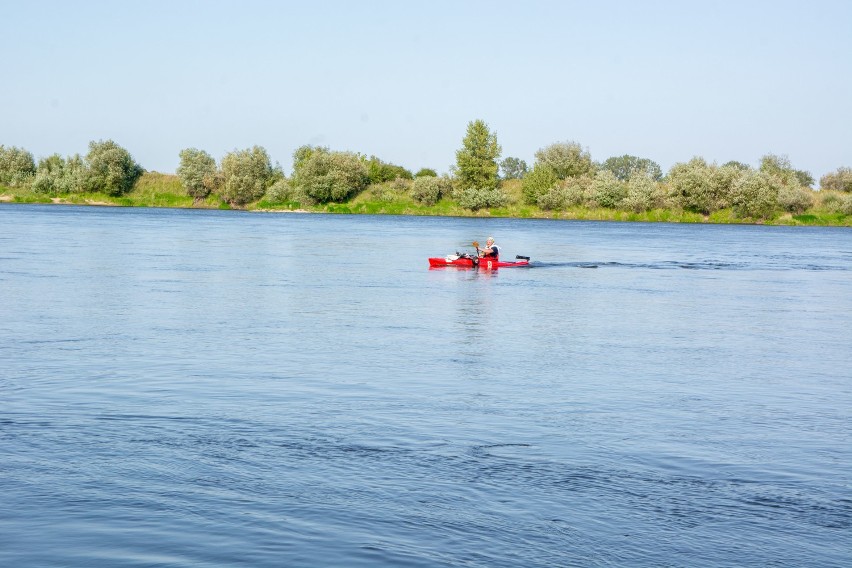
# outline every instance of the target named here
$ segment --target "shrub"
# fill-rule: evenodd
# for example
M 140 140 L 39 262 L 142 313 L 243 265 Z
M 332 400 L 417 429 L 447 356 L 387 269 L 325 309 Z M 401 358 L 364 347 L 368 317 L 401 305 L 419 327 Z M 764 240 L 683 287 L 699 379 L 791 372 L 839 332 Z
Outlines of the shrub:
M 601 169 L 605 169 L 610 171 L 621 181 L 627 181 L 637 175 L 641 175 L 654 181 L 659 181 L 662 177 L 662 171 L 659 164 L 649 159 L 628 155 L 624 155 L 619 157 L 610 157 L 601 164 Z
M 819 208 L 827 212 L 838 213 L 842 211 L 844 200 L 844 194 L 839 192 L 823 190 L 819 192 Z
M 204 151 L 193 148 L 189 148 L 179 151 L 180 163 L 176 172 L 187 194 L 197 201 L 206 197 L 212 192 L 216 190 L 221 181 L 219 177 L 214 158 Z
M 589 196 L 591 201 L 598 206 L 608 208 L 618 208 L 627 195 L 627 187 L 625 183 L 618 180 L 614 174 L 608 170 L 601 170 L 597 172 L 592 181 L 589 190 Z
M 538 203 L 539 198 L 552 190 L 560 181 L 555 172 L 551 167 L 543 164 L 536 164 L 531 172 L 530 172 L 522 179 L 522 192 L 526 203 L 530 204 L 534 204 Z
M 31 153 L 22 148 L 14 147 L 7 147 L 0 145 L 0 183 L 14 187 L 24 185 L 30 182 L 34 176 L 36 172 L 35 162 Z
M 809 189 L 799 186 L 784 185 L 780 188 L 778 196 L 779 205 L 786 211 L 795 214 L 801 214 L 813 206 L 814 201 L 813 192 Z
M 94 192 L 101 192 L 113 196 L 120 196 L 130 191 L 137 180 L 145 170 L 135 162 L 128 151 L 111 140 L 89 143 L 89 151 L 86 157 L 86 161 L 88 168 L 86 183 L 86 190 Z
M 763 171 L 747 171 L 736 179 L 733 186 L 733 206 L 735 214 L 741 217 L 747 217 L 757 219 L 767 219 L 771 217 L 779 206 L 778 196 L 782 185 L 780 179 Z
M 508 199 L 501 189 L 497 188 L 468 188 L 462 190 L 459 199 L 459 205 L 464 208 L 474 210 L 497 207 L 502 207 L 508 203 Z
M 537 205 L 544 210 L 560 210 L 569 207 L 583 204 L 593 178 L 587 175 L 576 177 L 570 177 L 558 183 L 538 198 Z
M 224 156 L 221 163 L 222 184 L 220 190 L 220 197 L 232 205 L 241 206 L 260 199 L 264 194 L 273 181 L 274 172 L 268 155 L 265 149 L 259 146 L 255 146 L 250 149 L 232 151 Z
M 294 173 L 294 184 L 313 200 L 319 203 L 340 202 L 350 199 L 365 189 L 369 182 L 367 168 L 361 159 L 355 154 L 348 152 L 338 152 L 316 151 L 301 163 Z
M 647 211 L 662 206 L 663 194 L 659 184 L 650 176 L 639 173 L 630 177 L 627 183 L 627 192 L 622 204 L 624 208 L 629 209 L 637 213 Z
M 730 165 L 719 167 L 714 164 L 709 166 L 703 158 L 695 157 L 690 162 L 675 164 L 670 171 L 667 179 L 671 196 L 674 203 L 684 209 L 706 214 L 732 206 L 732 188 L 735 180 L 746 172 L 736 166 Z
M 452 183 L 447 177 L 416 177 L 412 184 L 412 197 L 417 201 L 425 205 L 435 205 L 442 197 L 447 196 L 452 192 Z
M 580 143 L 573 142 L 556 143 L 536 151 L 536 165 L 544 166 L 550 168 L 559 180 L 593 172 L 594 167 L 589 151 L 584 151 Z
M 375 156 L 370 156 L 370 159 L 363 159 L 367 168 L 370 184 L 376 184 L 395 180 L 396 179 L 413 179 L 412 173 L 403 167 L 384 162 Z
M 852 215 L 852 194 L 846 195 L 842 198 L 839 209 L 839 212 L 845 215 Z
M 814 179 L 809 172 L 794 169 L 788 157 L 783 155 L 781 156 L 770 153 L 762 157 L 759 169 L 763 172 L 774 175 L 786 184 L 795 184 L 809 187 L 814 184 Z
M 820 180 L 820 188 L 824 190 L 831 190 L 847 192 L 852 192 L 852 168 L 844 167 L 840 167 L 834 172 L 824 175 Z
M 439 177 L 436 171 L 430 168 L 422 168 L 414 174 L 414 178 L 421 177 Z

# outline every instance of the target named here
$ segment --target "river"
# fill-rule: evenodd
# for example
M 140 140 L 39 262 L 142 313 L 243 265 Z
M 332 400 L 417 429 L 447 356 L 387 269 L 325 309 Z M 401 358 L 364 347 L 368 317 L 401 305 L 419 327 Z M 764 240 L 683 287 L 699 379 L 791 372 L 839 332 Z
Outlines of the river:
M 524 567 L 565 566 L 848 566 L 852 561 L 852 229 L 841 228 L 650 224 L 532 220 L 292 214 L 0 204 L 0 565 L 17 567 L 412 566 Z M 493 234 L 505 257 L 531 256 L 533 267 L 481 271 L 428 268 L 427 258 L 463 250 Z

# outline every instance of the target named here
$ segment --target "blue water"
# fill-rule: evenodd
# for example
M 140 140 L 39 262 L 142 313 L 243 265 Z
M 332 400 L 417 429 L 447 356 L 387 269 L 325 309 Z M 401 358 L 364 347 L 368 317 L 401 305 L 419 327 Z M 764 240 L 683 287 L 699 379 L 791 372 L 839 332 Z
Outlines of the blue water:
M 22 205 L 0 205 L 0 566 L 198 566 L 849 566 L 852 562 L 852 229 L 630 224 L 488 219 L 343 216 Z M 427 258 L 465 249 L 493 234 L 505 256 L 531 255 L 534 267 L 485 272 L 428 268 Z

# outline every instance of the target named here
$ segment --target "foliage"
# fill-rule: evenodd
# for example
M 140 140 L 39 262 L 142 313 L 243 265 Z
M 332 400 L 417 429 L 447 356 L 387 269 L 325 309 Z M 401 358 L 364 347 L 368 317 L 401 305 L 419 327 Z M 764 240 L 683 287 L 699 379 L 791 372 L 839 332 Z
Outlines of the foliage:
M 452 192 L 452 184 L 448 177 L 418 177 L 413 180 L 411 192 L 413 198 L 418 202 L 425 205 L 435 205 L 442 197 L 447 196 Z
M 674 164 L 667 177 L 672 198 L 677 205 L 687 210 L 707 214 L 731 206 L 732 186 L 735 180 L 746 172 L 734 166 L 724 166 L 720 167 L 715 164 L 710 165 L 702 158 L 693 158 L 690 162 Z
M 0 144 L 0 183 L 14 187 L 23 186 L 31 181 L 36 172 L 36 167 L 32 154 L 25 149 L 12 146 L 8 148 Z
M 722 167 L 730 167 L 742 171 L 747 171 L 752 169 L 750 165 L 737 161 L 734 160 L 724 163 Z
M 540 198 L 549 192 L 557 186 L 560 180 L 553 168 L 541 163 L 536 163 L 531 171 L 522 179 L 522 190 L 525 202 L 529 204 L 537 204 Z
M 804 187 L 796 185 L 782 185 L 778 194 L 778 201 L 780 206 L 786 211 L 795 214 L 801 214 L 812 207 L 814 203 L 813 191 Z
M 481 120 L 475 120 L 468 124 L 466 135 L 463 140 L 463 147 L 456 152 L 456 175 L 458 179 L 460 189 L 496 189 L 498 181 L 498 166 L 497 162 L 502 150 L 497 141 L 496 134 L 491 133 L 487 124 Z
M 664 195 L 658 182 L 651 176 L 645 175 L 641 173 L 637 173 L 630 177 L 627 182 L 627 191 L 622 203 L 623 207 L 638 213 L 661 207 L 663 206 Z
M 820 180 L 820 188 L 824 190 L 831 190 L 848 192 L 852 192 L 852 168 L 846 167 L 840 167 L 834 172 L 829 173 L 823 176 Z
M 265 149 L 259 146 L 255 146 L 250 149 L 236 150 L 228 153 L 222 158 L 221 165 L 222 184 L 220 190 L 220 197 L 231 205 L 240 206 L 260 199 L 274 180 L 274 174 L 270 159 Z
M 608 170 L 600 170 L 595 175 L 589 188 L 590 201 L 598 206 L 613 209 L 618 208 L 627 195 L 627 184 L 619 180 L 614 173 Z
M 662 177 L 662 171 L 659 164 L 649 159 L 628 155 L 609 158 L 601 164 L 601 168 L 612 172 L 619 181 L 627 181 L 638 174 L 655 181 L 659 181 Z
M 591 173 L 594 169 L 594 165 L 588 151 L 583 150 L 582 146 L 576 142 L 565 142 L 553 144 L 538 150 L 535 155 L 537 166 L 550 168 L 559 180 Z
M 414 174 L 414 178 L 421 177 L 437 177 L 438 175 L 436 171 L 430 168 L 422 168 Z
M 570 207 L 584 204 L 586 194 L 590 188 L 593 178 L 587 175 L 576 177 L 570 177 L 557 183 L 547 191 L 539 196 L 536 203 L 542 210 L 561 210 Z
M 412 173 L 404 167 L 384 162 L 375 156 L 370 156 L 370 158 L 363 158 L 366 165 L 370 184 L 376 184 L 391 181 L 398 178 L 407 179 L 413 179 Z
M 751 170 L 737 177 L 733 184 L 732 193 L 733 208 L 736 215 L 742 218 L 770 219 L 779 206 L 779 191 L 783 185 L 778 177 L 761 170 L 755 171 Z
M 466 209 L 475 210 L 506 206 L 508 202 L 508 198 L 500 188 L 466 188 L 461 190 L 459 198 L 459 205 Z
M 790 184 L 794 183 L 798 185 L 809 187 L 814 184 L 814 180 L 809 172 L 794 169 L 788 157 L 771 154 L 767 154 L 761 158 L 759 170 L 765 173 L 775 175 L 785 183 Z
M 112 140 L 89 142 L 89 151 L 86 157 L 88 172 L 86 183 L 86 190 L 90 192 L 101 192 L 111 196 L 120 196 L 128 193 L 144 171 L 142 167 L 134 161 L 130 153 Z
M 195 148 L 189 148 L 179 151 L 180 163 L 176 172 L 187 194 L 195 199 L 203 199 L 216 190 L 221 181 L 216 166 L 215 159 L 206 152 Z
M 515 157 L 507 157 L 500 162 L 499 167 L 503 174 L 502 177 L 504 180 L 513 179 L 523 179 L 528 171 L 528 167 L 525 161 Z
M 34 192 L 46 195 L 59 195 L 71 193 L 79 193 L 84 191 L 88 172 L 82 157 L 77 154 L 64 160 L 58 153 L 40 160 L 32 186 Z
M 327 147 L 319 146 L 303 145 L 295 150 L 293 154 L 293 169 L 294 175 L 309 158 L 314 154 L 319 152 L 322 153 L 327 153 L 331 150 Z
M 293 180 L 293 185 L 310 198 L 318 203 L 339 202 L 345 201 L 363 191 L 369 183 L 369 176 L 367 167 L 357 154 L 346 152 L 331 152 L 322 150 L 311 152 L 309 156 L 300 162 L 294 171 Z

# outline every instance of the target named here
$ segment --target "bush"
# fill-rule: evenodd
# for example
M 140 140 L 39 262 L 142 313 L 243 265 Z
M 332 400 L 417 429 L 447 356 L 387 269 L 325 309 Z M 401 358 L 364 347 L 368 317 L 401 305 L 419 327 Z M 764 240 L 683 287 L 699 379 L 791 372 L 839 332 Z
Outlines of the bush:
M 845 194 L 835 191 L 829 191 L 823 190 L 818 193 L 819 208 L 827 212 L 836 213 L 840 213 L 843 207 Z
M 544 210 L 561 210 L 573 206 L 581 205 L 585 202 L 585 197 L 591 185 L 593 178 L 587 175 L 576 177 L 570 177 L 558 183 L 553 187 L 538 198 L 537 205 Z
M 25 185 L 32 180 L 36 172 L 35 163 L 32 154 L 24 149 L 15 147 L 7 147 L 0 145 L 0 183 L 13 187 Z
M 368 173 L 370 184 L 376 184 L 395 180 L 396 179 L 413 179 L 412 173 L 403 167 L 384 162 L 375 156 L 369 158 L 364 160 Z
M 834 172 L 827 174 L 820 179 L 820 188 L 824 190 L 831 190 L 847 192 L 852 192 L 852 168 L 844 167 L 840 167 Z
M 365 189 L 369 182 L 369 178 L 367 168 L 361 159 L 355 154 L 347 152 L 338 152 L 316 151 L 301 163 L 294 173 L 294 185 L 299 188 L 309 197 L 318 203 L 337 202 L 343 202 L 353 197 Z
M 845 215 L 852 215 L 852 194 L 843 196 L 841 203 L 840 202 L 839 212 Z
M 591 173 L 595 169 L 589 151 L 584 151 L 581 145 L 576 142 L 566 142 L 562 143 L 556 143 L 536 151 L 536 165 L 547 167 L 551 169 L 559 180 Z
M 795 214 L 801 214 L 813 206 L 814 201 L 813 192 L 809 189 L 798 186 L 783 185 L 779 191 L 778 198 L 779 204 L 785 211 Z
M 593 179 L 589 189 L 589 196 L 591 201 L 598 206 L 608 208 L 618 208 L 627 195 L 627 185 L 616 178 L 616 176 L 609 170 L 599 170 Z
M 504 206 L 508 203 L 508 199 L 501 189 L 497 188 L 468 188 L 462 190 L 459 199 L 459 205 L 464 208 L 472 210 L 476 210 Z
M 730 207 L 732 203 L 732 188 L 735 181 L 746 172 L 733 165 L 719 167 L 714 164 L 709 166 L 703 158 L 695 157 L 690 162 L 675 164 L 670 171 L 667 178 L 672 199 L 676 205 L 688 210 L 708 215 L 714 211 Z
M 658 182 L 647 175 L 638 172 L 628 179 L 627 186 L 627 190 L 626 195 L 622 203 L 623 207 L 638 213 L 661 207 L 663 200 L 663 194 Z
M 448 196 L 452 191 L 452 183 L 447 177 L 416 177 L 412 184 L 412 197 L 418 202 L 425 205 L 434 205 L 443 197 Z
M 530 172 L 522 179 L 522 192 L 526 203 L 531 204 L 537 204 L 540 198 L 555 188 L 560 181 L 553 168 L 543 164 L 536 164 L 531 172 Z
M 235 206 L 242 206 L 261 198 L 273 181 L 274 174 L 269 157 L 265 149 L 259 146 L 255 146 L 250 149 L 236 150 L 225 155 L 222 160 L 221 164 L 222 184 L 220 190 L 220 195 L 222 199 Z
M 135 162 L 128 151 L 111 140 L 89 143 L 89 151 L 86 157 L 86 161 L 88 168 L 86 183 L 86 191 L 101 192 L 113 196 L 123 195 L 131 190 L 136 181 L 144 171 L 142 167 Z
M 188 195 L 192 197 L 197 201 L 203 199 L 216 190 L 221 182 L 216 166 L 215 160 L 207 152 L 193 148 L 189 148 L 179 151 L 180 163 L 176 173 Z
M 436 171 L 430 168 L 421 168 L 418 172 L 414 174 L 414 178 L 421 177 L 439 177 Z
M 756 219 L 770 219 L 779 206 L 778 196 L 782 185 L 780 179 L 763 171 L 749 171 L 744 173 L 735 180 L 733 187 L 733 206 L 735 214 L 740 217 L 746 217 Z
M 662 171 L 659 164 L 649 159 L 628 155 L 624 155 L 619 157 L 611 157 L 601 164 L 601 169 L 609 170 L 621 181 L 627 181 L 636 176 L 641 175 L 654 181 L 659 181 L 662 177 Z
M 788 157 L 771 154 L 767 154 L 761 158 L 759 170 L 765 173 L 774 175 L 780 179 L 784 184 L 799 185 L 809 187 L 814 184 L 814 179 L 809 172 L 794 169 Z

